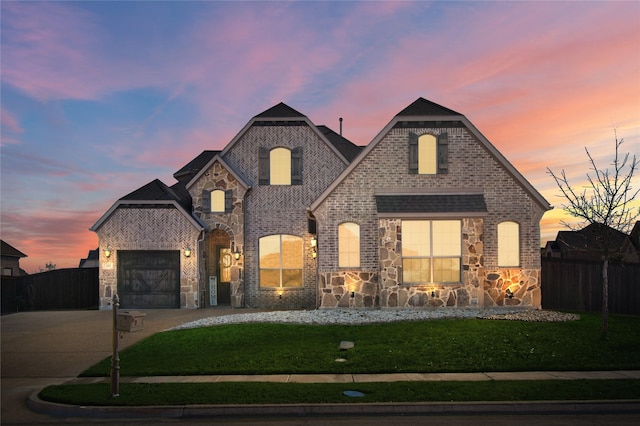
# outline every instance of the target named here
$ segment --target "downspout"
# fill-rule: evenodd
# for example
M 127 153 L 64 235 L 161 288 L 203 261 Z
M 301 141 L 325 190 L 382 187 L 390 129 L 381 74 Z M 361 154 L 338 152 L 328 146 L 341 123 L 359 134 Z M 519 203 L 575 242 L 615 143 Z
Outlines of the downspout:
M 197 269 L 198 291 L 198 308 L 203 307 L 204 309 L 204 300 L 202 297 L 203 293 L 201 277 L 201 258 L 202 260 L 201 251 L 201 244 L 204 239 L 206 234 L 206 230 L 204 229 L 200 231 L 200 236 L 197 241 Z

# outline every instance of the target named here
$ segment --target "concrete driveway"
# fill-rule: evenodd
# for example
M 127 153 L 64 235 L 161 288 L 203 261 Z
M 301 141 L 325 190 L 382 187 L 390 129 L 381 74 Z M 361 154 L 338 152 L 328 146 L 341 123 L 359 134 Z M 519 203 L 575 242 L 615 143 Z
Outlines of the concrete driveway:
M 1 335 L 1 404 L 0 421 L 3 425 L 22 424 L 51 423 L 53 418 L 33 413 L 26 406 L 26 398 L 33 392 L 48 385 L 63 383 L 77 376 L 86 369 L 112 354 L 112 311 L 57 311 L 25 312 L 7 315 L 0 317 Z M 133 333 L 125 333 L 118 343 L 121 350 L 146 337 L 180 324 L 206 317 L 251 312 L 247 310 L 219 309 L 180 310 L 139 310 L 147 315 L 144 318 L 144 330 Z

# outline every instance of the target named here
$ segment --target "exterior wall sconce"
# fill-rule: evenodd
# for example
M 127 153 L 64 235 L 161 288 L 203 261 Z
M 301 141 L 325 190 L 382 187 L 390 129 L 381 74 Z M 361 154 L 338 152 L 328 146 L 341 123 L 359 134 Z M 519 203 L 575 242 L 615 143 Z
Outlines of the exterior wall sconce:
M 190 257 L 191 255 L 191 249 L 188 247 L 184 249 L 184 253 L 185 257 Z
M 236 246 L 234 242 L 232 242 L 232 247 L 231 247 L 233 255 L 235 259 L 235 260 L 239 260 L 241 255 L 241 252 L 237 245 Z
M 512 291 L 508 288 L 507 288 L 505 292 L 508 298 L 511 299 L 515 296 L 514 295 Z
M 314 236 L 311 237 L 310 243 L 312 250 L 312 256 L 315 260 L 317 257 L 317 238 Z
M 352 297 L 350 298 L 354 298 L 355 296 L 355 291 L 352 291 L 350 296 Z
M 104 254 L 106 258 L 109 258 L 110 257 L 112 252 L 109 246 L 106 246 L 108 247 L 104 250 Z

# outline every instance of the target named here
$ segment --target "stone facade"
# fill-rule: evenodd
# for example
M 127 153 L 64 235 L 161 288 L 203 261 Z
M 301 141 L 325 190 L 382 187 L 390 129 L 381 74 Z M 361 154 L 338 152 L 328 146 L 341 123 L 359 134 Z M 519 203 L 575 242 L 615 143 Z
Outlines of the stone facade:
M 229 246 L 241 253 L 245 245 L 244 238 L 244 225 L 245 221 L 244 200 L 247 188 L 236 179 L 230 171 L 226 169 L 220 161 L 215 161 L 206 170 L 202 176 L 188 188 L 193 204 L 193 211 L 205 225 L 209 232 L 220 231 L 226 234 Z M 240 255 L 239 259 L 232 258 L 231 273 L 231 306 L 238 308 L 244 306 L 244 257 Z M 203 192 L 209 192 L 213 190 L 232 191 L 232 211 L 227 213 L 213 213 L 204 209 Z M 200 288 L 205 289 L 207 285 L 206 279 L 212 273 L 210 264 L 217 262 L 217 254 L 212 250 L 207 248 L 205 239 L 198 246 L 201 261 L 199 267 L 201 281 Z M 201 293 L 206 293 L 203 289 Z

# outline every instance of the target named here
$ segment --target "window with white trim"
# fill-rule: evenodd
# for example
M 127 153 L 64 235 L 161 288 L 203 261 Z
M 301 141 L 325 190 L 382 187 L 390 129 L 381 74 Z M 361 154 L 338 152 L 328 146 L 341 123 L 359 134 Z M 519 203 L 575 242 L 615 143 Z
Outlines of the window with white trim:
M 461 224 L 460 220 L 402 220 L 402 229 L 403 282 L 409 284 L 434 283 L 457 283 L 461 281 L 461 257 L 462 247 Z
M 498 224 L 497 230 L 498 236 L 498 266 L 505 267 L 516 267 L 520 265 L 520 251 L 519 224 L 511 221 L 506 221 Z
M 302 287 L 303 257 L 303 241 L 301 237 L 283 234 L 284 235 L 272 235 L 263 237 L 259 239 L 260 287 L 278 288 L 289 287 Z

